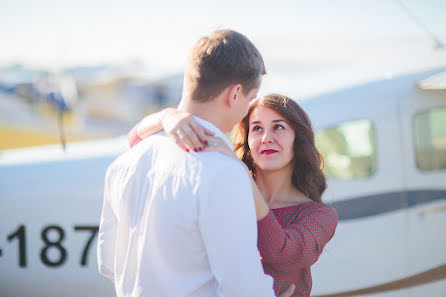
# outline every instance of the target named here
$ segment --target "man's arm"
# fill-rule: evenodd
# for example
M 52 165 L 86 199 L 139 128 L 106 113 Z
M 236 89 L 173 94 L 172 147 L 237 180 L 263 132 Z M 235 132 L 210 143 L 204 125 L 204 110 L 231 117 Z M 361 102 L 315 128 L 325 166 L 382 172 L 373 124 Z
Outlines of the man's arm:
M 257 224 L 250 180 L 242 165 L 228 158 L 227 165 L 203 182 L 203 189 L 200 193 L 200 209 L 199 220 L 201 232 L 212 271 L 218 283 L 217 296 L 274 296 L 272 279 L 263 272 L 257 247 Z
M 98 236 L 98 241 L 97 252 L 99 272 L 104 276 L 113 280 L 114 278 L 114 263 L 116 242 L 117 224 L 116 216 L 112 208 L 112 199 L 110 185 L 111 187 L 114 173 L 110 166 L 106 174 L 104 190 L 104 196 L 102 213 Z

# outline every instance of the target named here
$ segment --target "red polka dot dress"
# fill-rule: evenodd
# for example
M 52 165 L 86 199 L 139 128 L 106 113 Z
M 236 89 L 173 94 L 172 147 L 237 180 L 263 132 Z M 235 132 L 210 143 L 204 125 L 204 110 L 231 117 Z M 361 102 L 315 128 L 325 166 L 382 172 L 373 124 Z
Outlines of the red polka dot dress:
M 333 237 L 337 224 L 337 215 L 335 209 L 327 205 L 315 201 L 307 203 L 281 208 L 271 210 L 266 217 L 258 222 L 258 246 L 262 259 L 263 268 L 265 272 L 273 277 L 274 281 L 274 289 L 277 296 L 284 291 L 292 284 L 296 284 L 296 290 L 292 296 L 309 296 L 312 288 L 312 281 L 310 268 L 318 259 L 328 241 Z

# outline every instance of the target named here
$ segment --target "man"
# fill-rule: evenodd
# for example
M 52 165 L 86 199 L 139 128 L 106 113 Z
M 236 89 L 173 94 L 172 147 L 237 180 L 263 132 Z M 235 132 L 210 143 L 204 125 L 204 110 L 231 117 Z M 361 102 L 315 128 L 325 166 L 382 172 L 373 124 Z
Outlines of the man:
M 189 153 L 182 150 L 162 132 L 146 139 L 114 161 L 107 171 L 104 195 L 104 202 L 98 241 L 98 259 L 100 272 L 114 281 L 117 296 L 165 296 L 169 297 L 194 296 L 273 296 L 272 279 L 264 274 L 257 249 L 257 226 L 251 186 L 247 173 L 237 161 L 217 152 Z M 262 57 L 253 44 L 242 34 L 228 30 L 219 30 L 199 40 L 192 49 L 185 72 L 182 100 L 178 108 L 193 114 L 201 124 L 231 145 L 224 135 L 246 115 L 250 100 L 256 97 L 265 69 Z

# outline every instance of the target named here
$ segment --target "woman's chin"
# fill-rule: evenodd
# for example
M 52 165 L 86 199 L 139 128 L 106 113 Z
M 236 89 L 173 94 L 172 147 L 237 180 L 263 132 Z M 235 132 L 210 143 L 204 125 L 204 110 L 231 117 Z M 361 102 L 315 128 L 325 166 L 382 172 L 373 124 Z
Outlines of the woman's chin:
M 275 164 L 258 164 L 258 170 L 265 172 L 278 171 L 283 170 L 286 166 Z
M 278 162 L 278 160 L 274 160 L 269 161 L 255 162 L 257 170 L 257 171 L 270 172 L 284 171 L 289 172 L 290 170 L 290 163 L 282 162 Z

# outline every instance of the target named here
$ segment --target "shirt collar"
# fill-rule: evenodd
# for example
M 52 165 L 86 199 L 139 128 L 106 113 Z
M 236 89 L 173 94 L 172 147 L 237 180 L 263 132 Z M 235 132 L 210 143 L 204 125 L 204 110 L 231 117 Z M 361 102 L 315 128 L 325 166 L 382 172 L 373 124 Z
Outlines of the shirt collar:
M 217 137 L 222 138 L 229 147 L 233 150 L 233 148 L 232 144 L 222 131 L 215 126 L 215 125 L 210 122 L 200 118 L 196 116 L 193 116 L 193 117 L 200 125 L 209 130 L 215 133 L 215 137 Z

